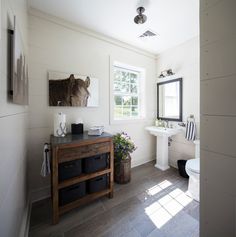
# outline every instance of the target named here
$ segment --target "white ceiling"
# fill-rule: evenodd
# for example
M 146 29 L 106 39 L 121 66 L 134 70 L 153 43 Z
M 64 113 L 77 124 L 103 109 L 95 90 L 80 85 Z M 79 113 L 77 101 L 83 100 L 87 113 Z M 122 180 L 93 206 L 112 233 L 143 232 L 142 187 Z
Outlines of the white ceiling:
M 30 6 L 37 9 L 52 15 L 59 17 L 77 24 L 81 26 L 138 47 L 153 53 L 158 53 L 182 43 L 194 37 L 199 35 L 199 0 L 29 0 Z M 147 22 L 141 25 L 134 24 L 133 18 L 137 15 L 136 8 L 143 5 L 146 8 Z M 159 35 L 157 37 L 144 40 L 139 39 L 138 36 L 142 34 L 146 29 L 150 29 Z

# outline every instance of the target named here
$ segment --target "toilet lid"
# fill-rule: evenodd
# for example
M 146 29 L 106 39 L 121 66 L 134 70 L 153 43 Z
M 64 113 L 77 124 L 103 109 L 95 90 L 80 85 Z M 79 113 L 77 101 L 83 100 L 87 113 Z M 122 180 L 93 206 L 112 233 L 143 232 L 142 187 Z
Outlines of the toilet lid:
M 191 170 L 191 171 L 199 174 L 200 172 L 200 159 L 191 159 L 190 161 L 189 159 L 186 165 L 188 167 L 186 167 L 187 169 Z

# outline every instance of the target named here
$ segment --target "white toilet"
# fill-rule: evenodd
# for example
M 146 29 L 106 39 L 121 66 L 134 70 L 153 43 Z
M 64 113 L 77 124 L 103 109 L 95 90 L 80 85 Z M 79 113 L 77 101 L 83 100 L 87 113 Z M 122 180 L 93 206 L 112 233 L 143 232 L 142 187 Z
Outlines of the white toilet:
M 196 140 L 194 141 L 195 145 L 195 159 L 191 159 L 186 162 L 186 168 L 185 166 L 186 171 L 189 176 L 188 190 L 187 194 L 193 198 L 194 200 L 199 201 L 199 193 L 200 175 L 200 140 Z

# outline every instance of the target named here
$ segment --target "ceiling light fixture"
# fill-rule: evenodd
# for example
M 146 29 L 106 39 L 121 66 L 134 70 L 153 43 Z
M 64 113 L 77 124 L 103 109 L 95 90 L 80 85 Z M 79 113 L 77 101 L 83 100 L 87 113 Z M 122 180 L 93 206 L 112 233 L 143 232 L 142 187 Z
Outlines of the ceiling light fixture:
M 135 15 L 134 22 L 137 24 L 142 24 L 146 22 L 147 18 L 147 16 L 143 14 L 145 10 L 145 8 L 143 7 L 138 7 L 137 10 L 138 15 L 136 17 Z

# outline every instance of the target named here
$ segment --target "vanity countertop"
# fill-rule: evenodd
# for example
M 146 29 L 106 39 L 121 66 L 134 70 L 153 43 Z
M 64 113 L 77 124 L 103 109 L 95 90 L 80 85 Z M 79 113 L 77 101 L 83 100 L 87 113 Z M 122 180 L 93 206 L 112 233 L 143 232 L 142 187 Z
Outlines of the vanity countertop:
M 56 137 L 53 135 L 51 135 L 51 139 L 50 139 L 52 147 L 53 146 L 54 146 L 66 144 L 75 144 L 89 140 L 94 140 L 104 138 L 109 138 L 113 137 L 113 135 L 105 132 L 102 135 L 98 136 L 92 135 L 88 135 L 88 131 L 86 131 L 82 134 L 67 134 L 66 136 L 62 137 Z

